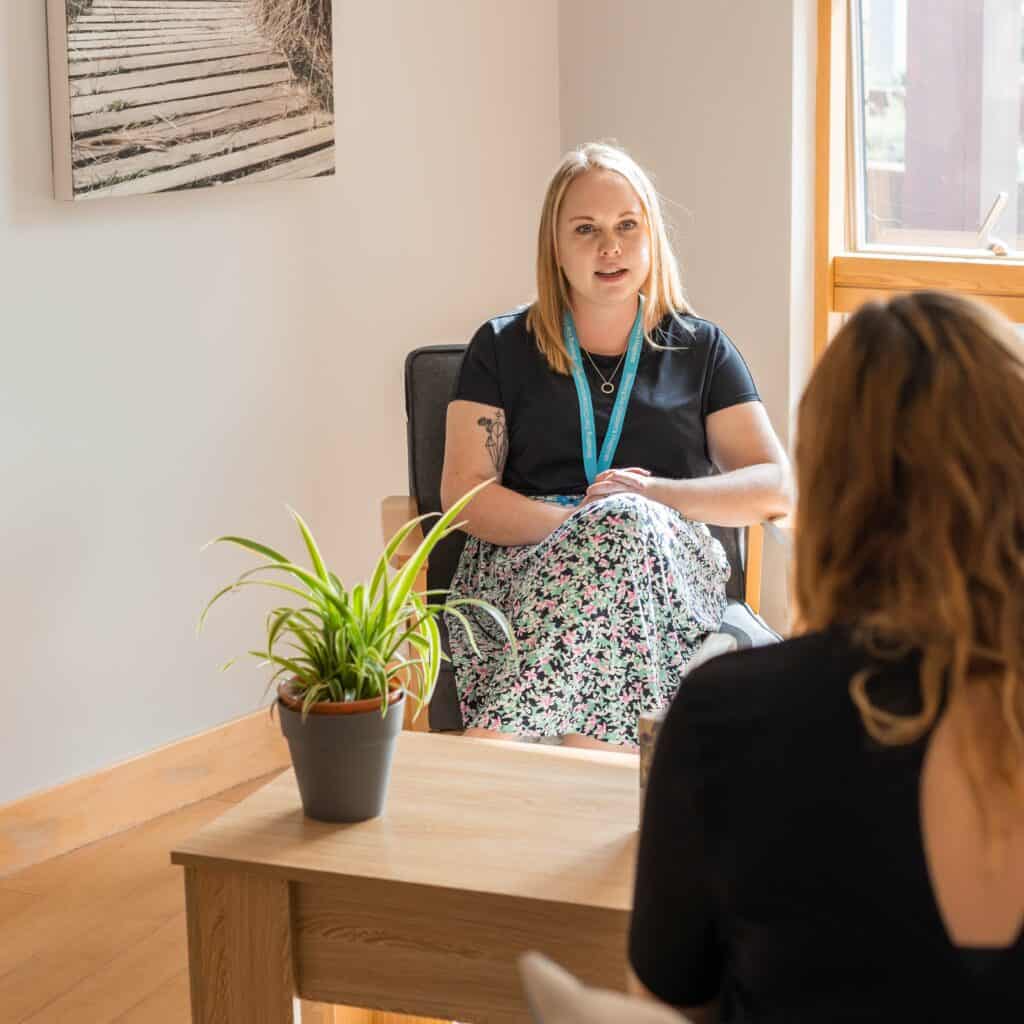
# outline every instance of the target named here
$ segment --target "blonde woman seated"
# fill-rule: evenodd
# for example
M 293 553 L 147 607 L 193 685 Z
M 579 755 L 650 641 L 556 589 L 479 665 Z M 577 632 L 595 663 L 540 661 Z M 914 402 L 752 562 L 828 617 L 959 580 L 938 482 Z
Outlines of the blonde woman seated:
M 683 295 L 676 261 L 667 241 L 656 192 L 646 174 L 621 149 L 592 143 L 568 154 L 548 186 L 540 222 L 537 265 L 538 299 L 528 309 L 498 317 L 481 326 L 468 347 L 448 416 L 441 499 L 445 506 L 475 483 L 498 477 L 467 509 L 469 538 L 452 584 L 451 597 L 485 598 L 505 611 L 517 634 L 518 665 L 483 616 L 475 616 L 479 649 L 472 647 L 457 618 L 448 618 L 455 678 L 464 722 L 471 734 L 569 738 L 569 742 L 635 745 L 638 713 L 667 705 L 689 660 L 722 619 L 729 568 L 724 552 L 704 524 L 743 525 L 788 511 L 788 465 L 746 365 L 729 338 L 715 325 L 693 315 Z
M 639 855 L 629 957 L 642 986 L 697 1021 L 814 1023 L 855 1021 L 1024 1022 L 1024 362 L 1014 328 L 985 308 L 943 294 L 923 293 L 861 308 L 827 348 L 800 404 L 797 447 L 796 595 L 807 634 L 782 644 L 724 656 L 694 671 L 668 713 L 652 764 Z

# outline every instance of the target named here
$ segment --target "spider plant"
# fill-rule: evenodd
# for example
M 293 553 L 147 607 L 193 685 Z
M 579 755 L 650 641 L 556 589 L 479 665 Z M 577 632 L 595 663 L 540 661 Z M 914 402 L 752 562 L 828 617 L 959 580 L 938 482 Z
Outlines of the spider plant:
M 473 605 L 495 620 L 515 652 L 515 643 L 508 621 L 501 611 L 483 600 L 465 598 L 439 603 L 429 600 L 447 591 L 415 592 L 414 584 L 435 545 L 462 526 L 454 519 L 491 479 L 471 489 L 444 514 L 432 513 L 409 520 L 389 539 L 368 583 L 362 581 L 347 589 L 337 575 L 327 567 L 308 525 L 296 511 L 288 509 L 301 534 L 311 564 L 308 570 L 272 548 L 243 536 L 222 536 L 211 542 L 238 545 L 266 559 L 217 592 L 204 608 L 198 624 L 200 631 L 212 606 L 225 596 L 248 586 L 263 586 L 301 599 L 300 603 L 271 609 L 266 618 L 266 648 L 247 652 L 275 669 L 267 685 L 267 692 L 281 676 L 290 676 L 293 692 L 301 696 L 303 717 L 315 703 L 327 701 L 348 702 L 379 697 L 382 716 L 388 712 L 390 690 L 400 689 L 415 701 L 417 717 L 431 697 L 444 659 L 436 617 L 447 611 L 462 624 L 475 651 L 472 625 L 458 607 Z M 390 570 L 390 559 L 414 529 L 434 516 L 440 516 L 405 564 L 395 574 Z

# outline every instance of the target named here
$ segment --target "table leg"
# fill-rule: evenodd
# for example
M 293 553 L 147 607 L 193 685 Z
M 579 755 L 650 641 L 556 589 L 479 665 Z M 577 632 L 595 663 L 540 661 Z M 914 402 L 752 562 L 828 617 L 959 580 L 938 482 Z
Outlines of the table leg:
M 185 867 L 185 878 L 191 995 L 193 1024 L 293 1024 L 293 977 L 287 882 L 227 870 Z

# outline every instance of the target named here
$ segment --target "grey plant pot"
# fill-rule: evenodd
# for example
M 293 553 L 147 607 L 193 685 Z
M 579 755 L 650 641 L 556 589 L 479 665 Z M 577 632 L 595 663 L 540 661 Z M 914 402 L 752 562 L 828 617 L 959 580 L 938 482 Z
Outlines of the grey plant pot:
M 384 808 L 395 743 L 403 723 L 405 695 L 389 705 L 387 715 L 382 718 L 379 702 L 367 710 L 346 714 L 326 714 L 311 712 L 303 722 L 302 714 L 278 700 L 278 710 L 283 733 L 288 743 L 305 816 L 327 822 L 356 822 L 380 816 Z

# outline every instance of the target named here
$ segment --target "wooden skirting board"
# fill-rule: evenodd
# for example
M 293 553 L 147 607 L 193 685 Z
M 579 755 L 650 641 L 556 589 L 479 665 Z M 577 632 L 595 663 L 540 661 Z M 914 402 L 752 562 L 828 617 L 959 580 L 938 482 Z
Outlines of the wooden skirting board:
M 265 709 L 193 736 L 167 745 L 107 769 L 28 796 L 0 808 L 0 877 L 124 830 L 290 764 L 288 750 L 277 720 Z

